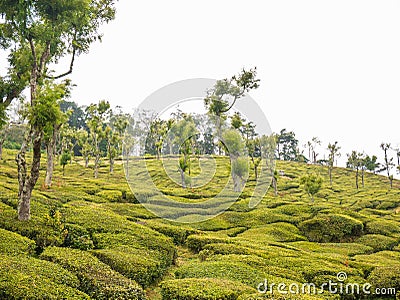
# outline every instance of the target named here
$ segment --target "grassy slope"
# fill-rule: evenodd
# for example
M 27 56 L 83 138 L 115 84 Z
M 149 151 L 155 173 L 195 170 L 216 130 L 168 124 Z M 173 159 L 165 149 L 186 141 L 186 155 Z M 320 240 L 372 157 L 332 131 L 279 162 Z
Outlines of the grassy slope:
M 275 282 L 310 282 L 321 283 L 334 278 L 339 271 L 346 271 L 351 282 L 368 282 L 383 286 L 400 284 L 400 278 L 385 278 L 399 271 L 400 263 L 400 183 L 396 180 L 391 191 L 385 177 L 369 174 L 365 175 L 365 188 L 354 189 L 354 172 L 339 168 L 334 170 L 334 184 L 330 188 L 326 168 L 279 161 L 276 168 L 286 173 L 278 179 L 279 195 L 275 198 L 271 190 L 254 210 L 248 209 L 249 189 L 245 190 L 241 197 L 229 210 L 213 219 L 195 224 L 179 225 L 157 218 L 136 202 L 125 180 L 121 165 L 116 165 L 115 175 L 109 175 L 107 165 L 101 168 L 99 180 L 92 179 L 92 170 L 75 163 L 66 167 L 65 177 L 61 177 L 60 166 L 56 170 L 53 187 L 47 190 L 42 187 L 42 181 L 38 182 L 32 201 L 32 220 L 27 223 L 15 221 L 17 201 L 17 174 L 12 152 L 5 151 L 5 158 L 0 164 L 0 225 L 1 231 L 0 254 L 3 258 L 0 264 L 0 290 L 10 291 L 4 297 L 16 292 L 15 287 L 23 283 L 20 278 L 28 278 L 38 268 L 48 268 L 48 273 L 61 272 L 66 280 L 59 280 L 44 271 L 30 278 L 24 286 L 29 293 L 33 281 L 49 299 L 55 286 L 70 299 L 88 297 L 101 299 L 102 295 L 118 290 L 120 295 L 137 294 L 131 299 L 142 299 L 142 289 L 146 289 L 148 298 L 160 298 L 160 290 L 166 299 L 178 296 L 183 285 L 194 297 L 207 298 L 203 294 L 223 293 L 216 287 L 223 285 L 223 291 L 233 291 L 226 299 L 235 299 L 240 294 L 251 294 L 258 283 L 266 278 Z M 150 172 L 158 175 L 157 184 L 160 189 L 182 202 L 200 201 L 216 194 L 225 181 L 228 173 L 226 160 L 218 158 L 217 175 L 205 188 L 183 190 L 159 173 L 159 161 L 149 160 Z M 299 178 L 308 172 L 315 172 L 324 177 L 324 187 L 317 195 L 313 205 L 299 186 Z M 78 265 L 83 260 L 98 267 L 90 271 Z M 140 192 L 151 201 L 157 202 L 143 187 Z M 12 271 L 17 263 L 33 266 Z M 81 249 L 70 253 L 66 246 Z M 207 282 L 195 278 L 209 278 Z M 203 286 L 204 291 L 199 292 L 199 286 Z M 15 260 L 20 255 L 21 261 Z M 66 259 L 71 256 L 77 259 Z

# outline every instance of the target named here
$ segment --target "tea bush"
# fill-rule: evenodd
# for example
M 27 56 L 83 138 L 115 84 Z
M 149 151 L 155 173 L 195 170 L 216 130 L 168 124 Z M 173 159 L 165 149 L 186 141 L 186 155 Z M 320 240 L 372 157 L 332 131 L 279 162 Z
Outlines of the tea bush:
M 184 279 L 168 280 L 161 283 L 161 294 L 163 300 L 169 300 L 173 299 L 178 300 L 235 300 L 242 294 L 247 293 L 254 293 L 255 290 L 247 286 L 240 283 L 227 280 L 206 278 L 188 278 Z
M 112 270 L 109 266 L 103 263 L 94 256 L 87 252 L 75 249 L 52 247 L 47 247 L 41 255 L 41 258 L 58 264 L 76 275 L 80 281 L 79 288 L 91 297 L 98 299 L 137 299 L 144 300 L 145 296 L 143 291 L 137 283 Z
M 299 224 L 299 228 L 308 239 L 313 242 L 343 242 L 352 238 L 359 236 L 363 233 L 363 223 L 353 218 L 346 215 L 334 214 L 329 214 L 325 215 L 319 215 L 309 220 L 304 221 Z

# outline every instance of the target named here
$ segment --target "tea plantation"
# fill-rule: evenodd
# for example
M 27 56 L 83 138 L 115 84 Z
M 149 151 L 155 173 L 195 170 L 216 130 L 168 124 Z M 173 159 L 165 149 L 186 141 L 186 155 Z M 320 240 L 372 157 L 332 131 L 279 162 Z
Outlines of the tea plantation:
M 117 164 L 114 174 L 109 174 L 107 165 L 102 165 L 98 179 L 93 179 L 93 169 L 84 167 L 80 160 L 66 166 L 63 177 L 61 167 L 57 165 L 53 186 L 47 190 L 39 180 L 32 198 L 32 219 L 26 223 L 16 220 L 18 186 L 14 152 L 6 150 L 0 165 L 0 299 L 172 299 L 187 300 L 222 299 L 396 299 L 396 295 L 375 295 L 376 288 L 395 288 L 400 300 L 400 181 L 395 181 L 391 190 L 387 178 L 369 173 L 365 174 L 365 187 L 355 188 L 354 172 L 340 167 L 333 170 L 333 185 L 330 187 L 327 167 L 279 161 L 276 168 L 285 174 L 278 176 L 278 196 L 270 189 L 259 205 L 252 209 L 248 206 L 254 181 L 252 176 L 237 201 L 223 213 L 214 218 L 198 223 L 176 223 L 157 217 L 142 206 L 137 199 L 159 206 L 163 202 L 142 185 L 134 196 L 126 182 L 122 164 Z M 185 189 L 168 179 L 159 161 L 152 158 L 148 160 L 149 173 L 153 175 L 157 187 L 164 193 L 183 203 L 200 203 L 217 195 L 224 185 L 229 172 L 229 158 L 218 157 L 215 177 L 203 187 Z M 289 285 L 294 284 L 313 283 L 318 286 L 329 281 L 338 283 L 338 272 L 347 273 L 344 283 L 371 284 L 371 294 L 363 295 L 330 293 L 326 291 L 317 295 L 305 294 L 259 293 L 256 287 L 265 282 Z M 323 188 L 315 195 L 313 203 L 300 184 L 300 177 L 311 172 L 319 174 L 324 178 Z M 179 216 L 179 208 L 169 207 L 169 213 Z M 130 169 L 135 170 L 134 160 Z

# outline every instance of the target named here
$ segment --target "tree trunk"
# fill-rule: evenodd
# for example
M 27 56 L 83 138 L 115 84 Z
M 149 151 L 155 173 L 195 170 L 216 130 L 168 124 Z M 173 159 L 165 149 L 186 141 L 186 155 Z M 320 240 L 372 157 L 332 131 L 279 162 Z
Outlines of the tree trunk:
M 98 154 L 96 154 L 95 159 L 94 174 L 94 176 L 97 180 L 98 176 L 98 172 L 100 159 L 100 155 Z
M 364 169 L 362 169 L 361 172 L 362 186 L 364 189 Z
M 85 161 L 85 168 L 88 168 L 89 164 L 89 156 L 86 156 L 84 157 Z
M 1 140 L 0 143 L 0 161 L 2 158 L 3 152 L 3 148 L 4 140 Z
M 19 152 L 16 159 L 18 166 L 19 195 L 18 210 L 18 219 L 22 221 L 26 221 L 30 219 L 30 201 L 33 189 L 39 177 L 39 173 L 41 153 L 42 132 L 35 130 L 31 128 L 29 134 L 26 136 L 20 151 Z M 27 172 L 26 153 L 29 141 L 32 135 L 33 141 L 33 157 L 29 176 Z
M 112 157 L 111 156 L 109 161 L 110 165 L 110 174 L 113 174 L 114 170 L 114 158 Z
M 182 187 L 185 188 L 186 188 L 185 180 L 185 176 L 183 170 L 181 169 L 179 169 L 181 177 Z
M 330 167 L 327 169 L 329 170 L 329 174 L 330 184 L 332 187 L 332 168 Z
M 272 176 L 272 183 L 274 190 L 274 196 L 277 196 L 278 194 L 277 185 L 277 181 L 275 177 L 276 176 Z
M 46 170 L 45 185 L 46 187 L 50 187 L 52 183 L 52 180 L 54 168 L 54 163 L 55 151 L 56 147 L 55 147 L 57 132 L 56 126 L 54 126 L 53 131 L 53 133 L 46 146 L 47 156 L 47 165 Z
M 126 162 L 125 175 L 128 180 L 129 176 L 129 152 L 126 157 Z
M 65 174 L 65 164 L 63 164 L 63 169 L 62 167 L 63 173 L 62 174 L 64 178 Z
M 358 169 L 356 169 L 356 189 L 359 189 L 358 180 Z

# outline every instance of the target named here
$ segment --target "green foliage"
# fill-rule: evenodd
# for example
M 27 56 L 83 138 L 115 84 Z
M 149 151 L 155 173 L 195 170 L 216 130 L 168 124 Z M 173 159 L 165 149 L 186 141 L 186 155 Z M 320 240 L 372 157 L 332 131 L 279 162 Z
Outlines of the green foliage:
M 35 242 L 31 240 L 16 233 L 6 230 L 0 228 L 0 253 L 11 255 L 24 254 L 33 254 L 34 250 L 35 250 L 36 246 Z
M 256 288 L 259 283 L 265 281 L 263 280 L 269 276 L 263 272 L 239 261 L 206 261 L 202 262 L 198 262 L 186 264 L 175 271 L 176 278 L 206 278 L 225 279 L 233 281 L 237 281 L 249 286 Z
M 320 215 L 309 220 L 304 221 L 299 224 L 299 228 L 308 239 L 313 242 L 343 242 L 352 238 L 359 236 L 363 233 L 363 223 L 351 217 L 345 215 L 335 214 L 329 214 L 325 215 Z
M 197 278 L 189 278 L 187 279 L 169 280 L 161 283 L 161 294 L 163 300 L 175 299 L 180 300 L 236 300 L 238 296 L 244 293 L 254 293 L 254 289 L 239 283 L 227 280 L 204 278 L 199 279 Z
M 94 244 L 91 238 L 89 233 L 86 229 L 81 226 L 74 224 L 66 224 L 66 229 L 67 233 L 64 242 L 65 246 L 66 246 L 77 249 L 84 250 L 94 249 Z
M 399 291 L 400 289 L 400 266 L 389 266 L 385 267 L 378 267 L 373 270 L 369 275 L 367 279 L 367 283 L 368 281 L 372 286 L 372 291 L 376 288 L 383 288 L 387 289 L 389 288 L 393 288 L 397 291 Z
M 74 275 L 56 264 L 24 256 L 9 256 L 0 254 L 0 299 L 35 299 L 39 300 L 44 299 L 90 299 L 88 295 L 78 290 L 79 284 L 78 278 Z
M 137 283 L 125 277 L 114 271 L 107 265 L 103 263 L 95 257 L 88 253 L 80 250 L 74 249 L 52 247 L 48 247 L 41 255 L 41 258 L 58 264 L 75 274 L 79 278 L 80 282 L 79 289 L 85 292 L 91 297 L 98 299 L 145 299 L 143 291 Z
M 396 234 L 400 234 L 400 227 L 398 223 L 394 221 L 390 220 L 375 220 L 377 221 L 372 221 L 367 223 L 365 227 L 366 233 L 375 234 L 379 234 L 387 236 L 396 235 Z
M 395 246 L 398 244 L 398 240 L 394 238 L 389 237 L 377 234 L 367 234 L 357 239 L 357 243 L 360 243 L 368 246 L 374 249 L 374 251 L 391 250 Z
M 201 251 L 204 247 L 205 245 L 213 243 L 227 243 L 231 242 L 227 239 L 214 236 L 200 235 L 190 235 L 187 239 L 186 243 L 189 248 L 190 249 L 197 252 Z
M 300 178 L 300 183 L 302 184 L 305 191 L 310 197 L 313 202 L 314 200 L 314 195 L 318 193 L 322 187 L 323 179 L 319 176 L 315 174 L 309 174 L 311 175 L 304 176 Z
M 147 287 L 163 275 L 164 271 L 157 256 L 153 257 L 148 253 L 136 249 L 124 247 L 121 247 L 114 249 L 94 250 L 93 254 L 113 269 L 127 277 L 139 283 L 143 288 Z
M 109 202 L 121 202 L 122 200 L 122 192 L 117 190 L 103 190 L 99 192 L 96 195 L 102 198 L 103 198 Z

